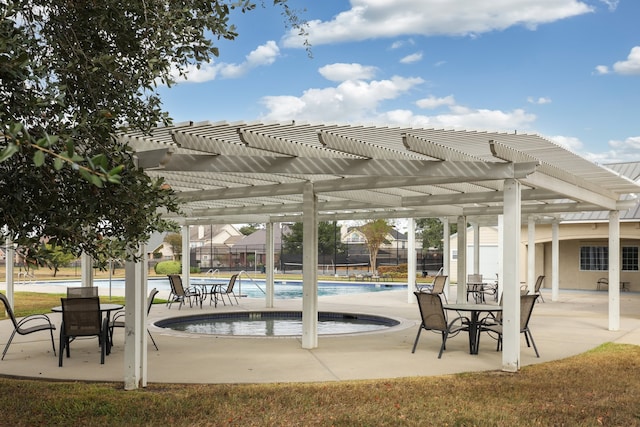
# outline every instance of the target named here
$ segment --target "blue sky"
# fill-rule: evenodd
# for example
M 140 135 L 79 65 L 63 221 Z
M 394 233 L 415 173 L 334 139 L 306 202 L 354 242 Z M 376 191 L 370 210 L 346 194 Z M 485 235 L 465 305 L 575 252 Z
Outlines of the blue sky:
M 535 133 L 552 140 L 597 163 L 640 161 L 640 0 L 288 0 L 291 7 L 303 10 L 300 15 L 308 21 L 312 58 L 302 46 L 302 39 L 285 27 L 279 8 L 268 7 L 231 17 L 240 35 L 234 42 L 219 41 L 220 56 L 211 63 L 189 73 L 189 80 L 161 90 L 165 106 L 175 121 L 267 121 L 358 124 Z

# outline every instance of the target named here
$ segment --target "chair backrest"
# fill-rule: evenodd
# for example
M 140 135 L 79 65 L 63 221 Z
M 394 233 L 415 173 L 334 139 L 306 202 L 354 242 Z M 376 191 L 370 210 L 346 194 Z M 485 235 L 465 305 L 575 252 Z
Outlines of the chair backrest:
M 17 321 L 8 299 L 5 295 L 0 293 L 0 299 L 3 303 L 5 307 L 5 310 L 7 314 L 10 318 L 14 326 L 14 328 L 19 329 Z
M 540 289 L 545 278 L 545 276 L 543 275 L 539 275 L 541 276 L 538 276 L 535 284 L 534 291 L 535 293 L 539 292 Z
M 155 287 L 154 289 L 152 289 L 148 297 L 147 302 L 147 313 L 148 315 L 150 311 L 155 297 L 159 292 Z
M 468 277 L 467 282 L 472 283 L 480 283 L 483 281 L 483 277 L 482 274 L 469 274 Z
M 94 286 L 92 287 L 85 286 L 81 287 L 67 287 L 67 298 L 77 298 L 94 297 L 98 297 L 98 287 Z
M 184 289 L 180 275 L 174 274 L 170 275 L 168 275 L 173 294 L 174 294 L 179 297 L 184 297 L 185 293 Z
M 233 293 L 233 288 L 235 284 L 238 274 L 233 274 L 235 275 L 232 275 L 226 288 L 226 294 Z
M 432 292 L 430 293 L 437 294 L 441 294 L 445 291 L 444 290 L 448 276 L 440 275 L 442 276 L 436 276 L 434 279 L 433 283 Z
M 528 328 L 528 323 L 530 319 L 535 303 L 537 299 L 538 295 L 534 294 L 529 295 L 522 295 L 521 297 L 520 317 L 520 326 L 521 330 Z
M 102 316 L 100 310 L 100 303 L 98 297 L 84 297 L 82 298 L 61 298 L 64 333 L 68 336 L 87 336 L 100 335 L 102 330 Z
M 432 330 L 447 331 L 447 322 L 440 296 L 436 294 L 418 292 L 414 292 L 417 298 L 422 320 L 422 324 L 425 329 Z

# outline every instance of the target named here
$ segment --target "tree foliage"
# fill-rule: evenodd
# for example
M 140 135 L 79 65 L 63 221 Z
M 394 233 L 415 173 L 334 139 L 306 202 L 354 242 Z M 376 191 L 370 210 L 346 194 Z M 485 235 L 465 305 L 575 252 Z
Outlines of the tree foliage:
M 179 212 L 175 194 L 161 179 L 150 179 L 136 164 L 130 149 L 113 137 L 120 131 L 127 129 L 149 132 L 159 124 L 170 124 L 170 118 L 162 108 L 158 88 L 161 84 L 171 86 L 177 76 L 184 76 L 188 67 L 210 61 L 219 52 L 212 39 L 233 39 L 238 35 L 229 21 L 231 13 L 253 10 L 257 4 L 249 0 L 204 1 L 142 0 L 119 1 L 3 0 L 0 7 L 0 125 L 3 129 L 0 144 L 0 215 L 4 234 L 33 255 L 42 240 L 76 254 L 83 251 L 97 259 L 108 259 L 110 246 L 99 243 L 104 239 L 120 241 L 130 253 L 153 232 L 173 228 L 159 212 Z M 282 5 L 289 24 L 298 26 L 297 17 L 284 0 L 273 0 L 274 4 Z
M 340 240 L 340 227 L 334 222 L 322 221 L 318 223 L 318 252 L 325 255 L 332 254 L 340 254 L 346 252 L 346 247 Z M 296 222 L 289 227 L 290 233 L 283 234 L 282 238 L 284 251 L 289 254 L 302 254 L 303 232 L 303 222 Z
M 369 221 L 359 228 L 365 238 L 367 247 L 369 251 L 371 269 L 376 272 L 377 266 L 376 261 L 379 250 L 382 244 L 388 243 L 387 235 L 394 229 L 385 219 L 376 219 L 378 220 Z
M 173 254 L 174 260 L 180 260 L 182 255 L 182 236 L 177 233 L 168 233 L 165 237 L 164 242 L 168 244 Z
M 444 230 L 442 221 L 436 218 L 423 218 L 416 220 L 416 225 L 419 230 L 421 230 L 423 246 L 423 251 L 426 251 L 430 248 L 434 248 L 438 250 L 443 250 L 443 242 Z M 450 224 L 450 234 L 456 233 L 457 229 L 457 224 Z

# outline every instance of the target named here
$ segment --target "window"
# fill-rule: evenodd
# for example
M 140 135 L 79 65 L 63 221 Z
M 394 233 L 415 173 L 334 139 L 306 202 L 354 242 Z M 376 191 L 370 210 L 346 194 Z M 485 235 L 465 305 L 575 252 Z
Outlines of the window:
M 608 271 L 608 246 L 582 246 L 580 249 L 580 271 Z M 623 246 L 621 253 L 621 271 L 639 271 L 639 247 L 635 246 Z
M 453 249 L 451 253 L 451 259 L 453 260 L 457 260 L 458 258 L 458 253 L 457 249 Z
M 622 271 L 639 271 L 639 248 L 636 246 L 623 246 L 622 249 L 622 260 L 621 258 L 622 266 Z
M 608 270 L 608 246 L 582 246 L 580 249 L 580 271 L 604 271 Z

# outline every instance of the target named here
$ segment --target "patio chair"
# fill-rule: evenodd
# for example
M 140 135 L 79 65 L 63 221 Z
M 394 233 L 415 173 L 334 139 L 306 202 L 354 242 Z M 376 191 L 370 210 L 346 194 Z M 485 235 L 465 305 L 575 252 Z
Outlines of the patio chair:
M 226 303 L 224 300 L 224 296 L 226 295 L 232 306 L 233 304 L 231 297 L 232 294 L 238 305 L 239 303 L 238 299 L 234 291 L 234 287 L 238 274 L 231 275 L 231 278 L 226 286 L 216 286 L 212 291 L 212 298 L 215 302 L 215 306 L 217 306 L 218 299 L 222 300 L 223 304 L 226 305 Z
M 482 274 L 469 274 L 467 278 L 467 301 L 469 298 L 469 296 L 471 293 L 476 303 L 484 302 L 483 289 L 484 287 Z
M 597 280 L 597 289 L 598 291 L 602 289 L 602 288 L 607 289 L 608 289 L 608 279 L 604 277 Z
M 63 367 L 63 354 L 66 348 L 66 357 L 70 358 L 70 342 L 79 337 L 89 337 L 94 336 L 98 337 L 101 354 L 101 364 L 104 364 L 105 354 L 109 353 L 108 321 L 107 318 L 103 318 L 100 309 L 100 302 L 98 297 L 86 297 L 84 298 L 61 298 L 62 308 L 62 321 L 60 333 L 59 366 Z
M 457 333 L 463 330 L 469 330 L 465 323 L 470 321 L 468 318 L 461 316 L 456 318 L 449 323 L 443 307 L 442 300 L 439 295 L 431 293 L 421 292 L 414 292 L 418 301 L 421 317 L 421 323 L 411 353 L 415 352 L 422 330 L 427 330 L 440 332 L 442 336 L 442 341 L 438 357 L 441 358 L 443 352 L 446 348 L 446 342 L 448 338 L 457 335 Z M 462 322 L 460 326 L 455 325 L 458 321 Z
M 436 276 L 431 284 L 421 285 L 416 285 L 418 292 L 424 292 L 433 294 L 442 295 L 447 303 L 448 301 L 447 296 L 445 290 L 448 277 L 444 275 Z
M 527 345 L 527 347 L 533 346 L 536 356 L 539 357 L 539 354 L 529 327 L 529 321 L 538 295 L 534 294 L 529 295 L 521 295 L 520 300 L 520 332 L 524 334 Z M 502 348 L 502 338 L 503 332 L 502 317 L 499 318 L 495 317 L 496 322 L 491 324 L 484 322 L 481 327 L 481 331 L 488 332 L 490 336 L 497 335 L 497 347 L 496 351 L 500 351 Z
M 57 328 L 51 322 L 48 316 L 44 314 L 35 314 L 24 317 L 19 321 L 16 318 L 8 300 L 4 294 L 0 294 L 0 299 L 4 305 L 7 316 L 11 319 L 14 329 L 9 338 L 2 354 L 2 360 L 3 360 L 16 333 L 20 335 L 27 335 L 36 332 L 49 330 L 51 338 L 54 355 L 56 355 L 53 331 Z
M 120 310 L 114 314 L 109 326 L 110 342 L 113 343 L 114 328 L 125 328 L 125 310 Z M 147 299 L 147 315 L 149 314 L 155 297 L 159 292 L 155 287 L 151 291 Z M 157 351 L 159 350 L 157 345 L 151 333 L 147 327 L 148 334 L 153 344 Z
M 95 286 L 91 287 L 84 286 L 82 287 L 67 287 L 67 298 L 75 298 L 94 297 L 98 297 L 98 287 Z
M 202 309 L 202 296 L 200 290 L 194 287 L 190 287 L 184 288 L 180 275 L 173 274 L 168 276 L 171 288 L 171 290 L 167 304 L 170 309 L 173 302 L 180 302 L 179 309 L 185 304 L 185 299 L 189 300 L 190 307 L 193 307 L 192 299 L 195 298 L 197 304 L 199 303 Z
M 545 302 L 540 291 L 542 285 L 544 281 L 545 277 L 544 275 L 540 275 L 539 277 L 538 275 L 534 288 L 534 294 L 539 296 L 540 300 L 544 303 Z

